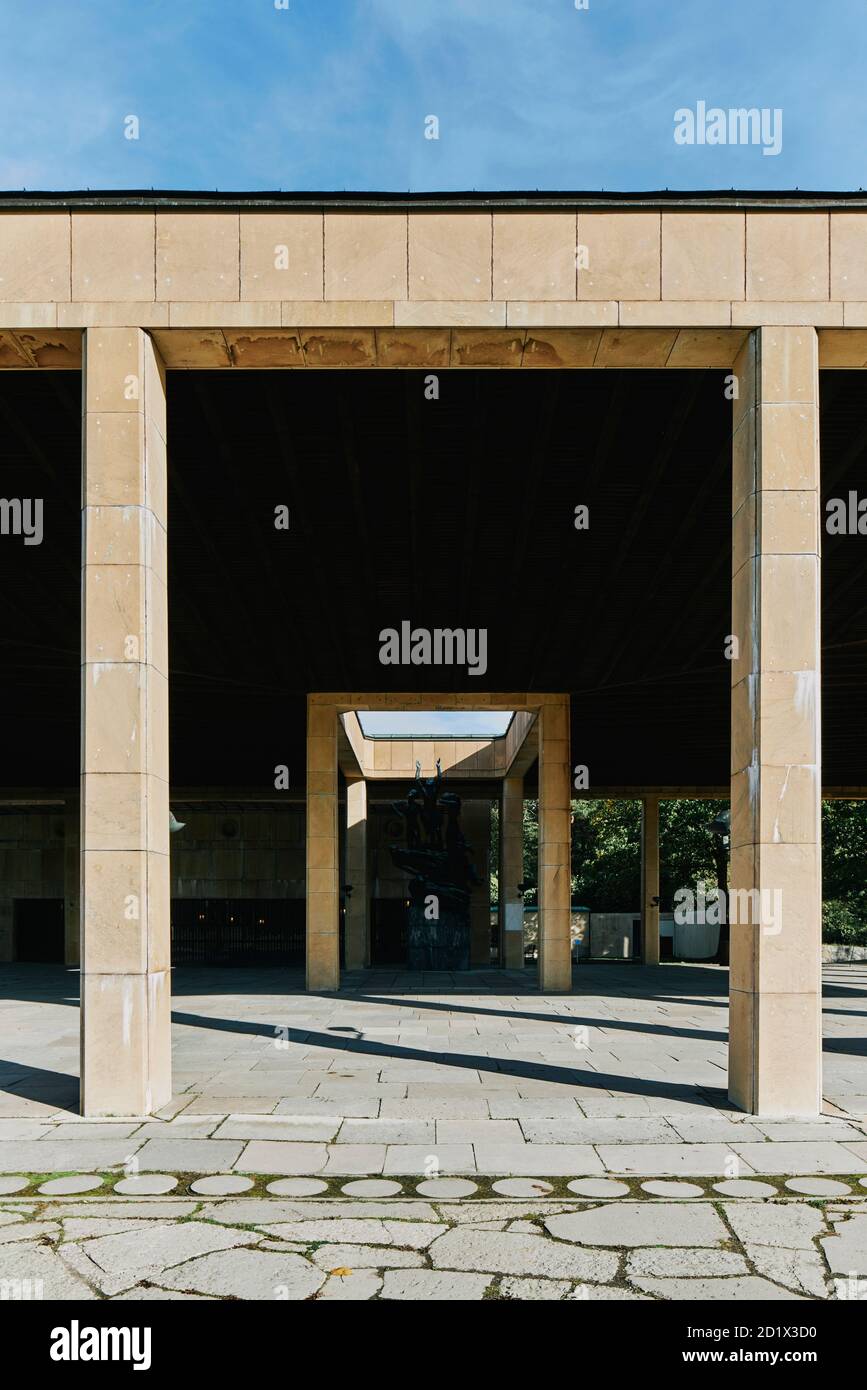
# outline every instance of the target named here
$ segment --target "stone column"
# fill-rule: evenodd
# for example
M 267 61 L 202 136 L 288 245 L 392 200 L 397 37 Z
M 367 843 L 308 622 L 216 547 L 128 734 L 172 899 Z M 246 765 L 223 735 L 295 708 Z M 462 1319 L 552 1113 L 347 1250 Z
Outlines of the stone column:
M 502 966 L 507 969 L 519 969 L 524 967 L 523 944 L 523 897 L 517 886 L 523 879 L 523 777 L 508 777 L 503 780 L 501 788 L 499 831 L 499 926 Z
M 339 891 L 337 717 L 334 706 L 309 702 L 307 730 L 307 831 L 306 854 L 306 988 L 312 991 L 335 991 L 340 987 L 339 941 Z
M 540 915 L 539 932 L 539 982 L 542 993 L 567 992 L 571 990 L 571 830 L 570 807 L 569 718 L 568 696 L 541 706 L 539 718 L 539 830 L 538 874 Z
M 360 970 L 369 964 L 369 897 L 367 867 L 367 783 L 361 778 L 347 784 L 346 878 L 353 891 L 346 901 L 345 962 L 347 970 Z
M 730 1016 L 729 1086 L 731 1099 L 747 1112 L 769 1115 L 817 1115 L 821 1107 L 820 534 L 817 332 L 811 327 L 782 327 L 753 331 L 734 366 L 740 394 L 734 404 L 733 475 L 733 633 L 739 644 L 732 661 L 731 765 Z
M 83 501 L 81 865 L 82 1111 L 89 1116 L 151 1113 L 164 1105 L 171 1096 L 167 596 L 166 589 L 166 418 L 164 367 L 148 335 L 135 328 L 104 328 L 85 332 Z
M 491 921 L 490 874 L 490 801 L 465 803 L 462 816 L 463 832 L 473 852 L 472 863 L 481 882 L 471 889 L 470 901 L 470 967 L 490 968 Z
M 79 813 L 68 811 L 65 817 L 64 850 L 64 935 L 65 939 L 64 960 L 67 965 L 78 966 L 80 959 L 80 891 L 81 867 Z
M 659 799 L 655 795 L 642 798 L 641 839 L 641 882 L 642 960 L 645 965 L 659 964 L 660 953 L 659 936 L 659 906 L 658 902 L 660 885 L 659 840 Z

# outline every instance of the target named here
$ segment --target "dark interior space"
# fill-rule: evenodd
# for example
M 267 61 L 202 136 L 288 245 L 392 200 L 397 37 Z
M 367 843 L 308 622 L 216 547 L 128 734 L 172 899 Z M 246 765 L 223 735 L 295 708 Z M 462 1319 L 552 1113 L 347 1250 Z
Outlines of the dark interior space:
M 730 625 L 730 407 L 718 372 L 452 371 L 439 374 L 439 400 L 427 400 L 421 372 L 174 372 L 169 375 L 170 638 L 173 784 L 273 788 L 274 766 L 286 763 L 296 790 L 304 787 L 304 698 L 307 690 L 570 690 L 573 759 L 589 766 L 592 784 L 722 785 L 728 780 L 729 667 L 722 650 Z M 79 771 L 80 380 L 76 372 L 0 372 L 0 498 L 43 497 L 45 539 L 30 547 L 18 536 L 0 536 L 0 783 L 8 787 L 74 787 Z M 867 785 L 867 748 L 861 735 L 867 678 L 867 557 L 861 536 L 824 536 L 824 784 Z M 823 491 L 826 498 L 862 488 L 867 426 L 864 377 L 855 371 L 822 374 Z M 488 628 L 488 670 L 481 678 L 450 667 L 392 667 L 379 664 L 379 631 L 407 619 L 419 627 Z M 575 530 L 575 507 L 589 507 L 589 530 Z M 289 530 L 273 525 L 277 506 L 289 507 Z
M 440 400 L 427 400 L 422 372 L 233 373 L 171 375 L 170 594 L 174 781 L 178 784 L 221 781 L 270 785 L 277 762 L 304 773 L 304 692 L 319 690 L 572 690 L 574 752 L 596 782 L 724 782 L 728 773 L 728 666 L 721 652 L 729 624 L 729 407 L 720 373 L 453 372 L 440 375 Z M 386 667 L 379 663 L 379 631 L 407 619 L 416 627 L 488 628 L 488 670 L 481 678 L 452 667 Z M 290 530 L 274 529 L 274 508 L 289 506 Z M 589 506 L 589 530 L 575 530 L 575 507 Z

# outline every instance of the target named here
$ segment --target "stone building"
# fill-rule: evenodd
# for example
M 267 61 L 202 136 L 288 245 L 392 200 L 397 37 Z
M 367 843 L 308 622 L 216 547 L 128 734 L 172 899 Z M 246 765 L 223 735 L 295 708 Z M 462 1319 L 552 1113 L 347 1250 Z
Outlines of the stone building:
M 495 709 L 515 714 L 506 737 L 439 749 L 450 781 L 472 804 L 501 803 L 501 960 L 520 967 L 520 806 L 529 786 L 540 798 L 541 991 L 570 990 L 569 806 L 576 766 L 589 769 L 591 793 L 643 798 L 643 960 L 658 960 L 658 800 L 685 795 L 731 797 L 732 883 L 759 907 L 731 932 L 730 1094 L 742 1108 L 769 1114 L 817 1114 L 820 1103 L 820 795 L 862 795 L 867 779 L 859 707 L 864 698 L 865 569 L 856 534 L 826 534 L 824 502 L 856 491 L 866 425 L 860 371 L 867 363 L 867 206 L 862 195 L 273 196 L 86 193 L 0 197 L 0 417 L 5 459 L 0 553 L 4 631 L 0 942 L 9 957 L 19 932 L 63 930 L 71 964 L 80 939 L 83 1107 L 88 1115 L 152 1112 L 170 1096 L 171 901 L 268 904 L 246 930 L 303 915 L 308 989 L 337 990 L 341 971 L 370 962 L 369 804 L 404 784 L 418 750 L 364 739 L 357 717 L 367 709 Z M 379 633 L 402 624 L 487 633 L 487 667 L 382 664 Z M 762 893 L 781 894 L 782 922 L 762 921 Z

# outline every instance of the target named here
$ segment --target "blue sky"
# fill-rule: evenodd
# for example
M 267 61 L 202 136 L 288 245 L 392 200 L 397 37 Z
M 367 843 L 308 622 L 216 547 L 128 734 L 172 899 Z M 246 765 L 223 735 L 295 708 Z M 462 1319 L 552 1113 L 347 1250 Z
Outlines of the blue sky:
M 430 737 L 436 735 L 444 738 L 475 735 L 480 738 L 491 737 L 504 734 L 511 718 L 511 713 L 486 711 L 367 711 L 359 715 L 362 731 L 368 736 Z
M 267 0 L 7 0 L 0 11 L 0 188 L 388 189 L 437 189 L 857 188 L 867 183 L 867 81 L 867 3 L 863 0 L 591 0 L 587 10 L 575 9 L 575 0 L 286 0 L 286 10 Z M 757 146 L 677 146 L 673 140 L 674 112 L 701 100 L 712 106 L 758 106 L 783 110 L 783 152 L 770 158 Z M 440 140 L 423 138 L 427 115 L 440 119 Z M 140 139 L 124 139 L 126 116 L 139 117 Z

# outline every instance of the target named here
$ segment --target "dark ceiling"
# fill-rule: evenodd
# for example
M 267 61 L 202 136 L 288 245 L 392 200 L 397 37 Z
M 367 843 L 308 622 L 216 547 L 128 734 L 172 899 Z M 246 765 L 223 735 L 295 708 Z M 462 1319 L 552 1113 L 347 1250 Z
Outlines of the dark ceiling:
M 572 761 L 588 764 L 592 784 L 724 785 L 728 776 L 730 669 L 722 650 L 730 625 L 730 411 L 719 372 L 462 371 L 440 373 L 440 400 L 425 400 L 423 373 L 378 371 L 176 372 L 169 375 L 170 489 L 170 641 L 173 785 L 273 787 L 273 767 L 287 763 L 294 785 L 304 785 L 304 694 L 309 690 L 568 690 L 572 695 Z M 73 373 L 0 373 L 0 496 L 45 496 L 46 537 L 38 548 L 0 537 L 2 785 L 72 785 L 78 774 L 79 384 Z M 867 699 L 867 537 L 825 537 L 825 783 L 867 784 L 867 748 L 861 732 Z M 862 487 L 867 425 L 864 378 L 856 372 L 823 375 L 823 476 L 830 496 Z M 481 679 L 452 668 L 385 667 L 378 660 L 380 630 L 406 619 L 421 627 L 487 627 L 488 671 Z M 575 531 L 577 504 L 590 506 L 590 530 Z M 289 506 L 290 530 L 274 529 L 274 507 Z

